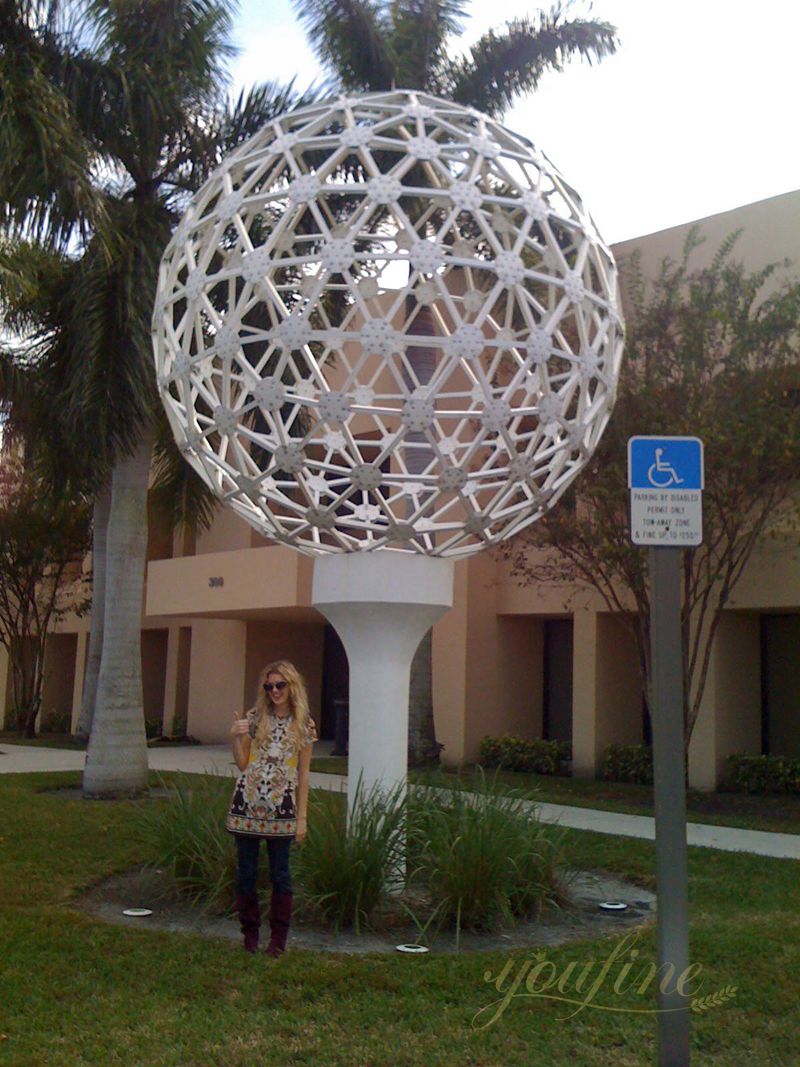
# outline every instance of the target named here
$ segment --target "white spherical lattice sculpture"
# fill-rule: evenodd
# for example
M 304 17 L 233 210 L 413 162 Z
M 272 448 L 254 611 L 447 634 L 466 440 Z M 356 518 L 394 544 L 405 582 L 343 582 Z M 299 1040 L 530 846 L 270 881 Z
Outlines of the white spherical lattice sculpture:
M 154 338 L 159 389 L 179 446 L 190 463 L 216 494 L 265 535 L 311 553 L 389 548 L 442 556 L 463 556 L 518 532 L 553 504 L 589 459 L 607 422 L 616 386 L 623 338 L 614 262 L 577 195 L 531 143 L 470 108 L 405 90 L 340 99 L 284 114 L 231 155 L 198 193 L 164 253 L 154 318 Z

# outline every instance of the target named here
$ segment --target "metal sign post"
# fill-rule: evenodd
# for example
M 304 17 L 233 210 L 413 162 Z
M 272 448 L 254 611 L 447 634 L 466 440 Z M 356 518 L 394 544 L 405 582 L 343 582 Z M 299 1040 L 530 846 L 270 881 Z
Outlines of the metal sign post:
M 686 1067 L 689 1063 L 689 1009 L 687 999 L 675 988 L 675 978 L 684 973 L 689 964 L 688 931 L 688 891 L 684 754 L 683 683 L 680 618 L 680 548 L 659 547 L 649 549 L 651 610 L 652 720 L 656 841 L 658 972 L 659 976 L 658 1067 Z
M 653 746 L 658 917 L 658 1067 L 689 1067 L 689 1001 L 677 982 L 689 966 L 688 925 L 688 895 L 681 614 L 681 548 L 702 542 L 701 496 L 703 487 L 703 445 L 697 438 L 661 438 L 639 437 L 629 440 L 629 484 L 631 500 L 631 536 L 634 544 L 649 545 L 651 658 L 652 666 L 651 707 Z

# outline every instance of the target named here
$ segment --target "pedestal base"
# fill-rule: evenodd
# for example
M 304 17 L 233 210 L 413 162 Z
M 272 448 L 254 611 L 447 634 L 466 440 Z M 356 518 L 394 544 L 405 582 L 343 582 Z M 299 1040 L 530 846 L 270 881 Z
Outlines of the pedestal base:
M 353 809 L 358 781 L 364 791 L 406 791 L 409 680 L 412 658 L 422 638 L 435 621 L 453 605 L 453 561 L 379 550 L 373 553 L 355 553 L 322 557 L 315 560 L 312 604 L 332 623 L 344 644 L 349 664 L 350 691 L 349 716 L 348 818 Z

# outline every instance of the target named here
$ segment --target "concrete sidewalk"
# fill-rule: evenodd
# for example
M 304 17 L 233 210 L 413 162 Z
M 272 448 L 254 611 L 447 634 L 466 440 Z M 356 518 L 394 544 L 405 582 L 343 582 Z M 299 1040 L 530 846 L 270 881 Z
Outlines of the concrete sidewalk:
M 180 771 L 233 777 L 238 774 L 229 745 L 177 745 L 148 748 L 148 762 L 151 770 L 162 771 Z M 86 757 L 85 751 L 74 749 L 61 749 L 0 743 L 0 773 L 23 773 L 83 770 Z M 347 776 L 311 772 L 310 783 L 314 788 L 347 789 Z M 319 741 L 315 747 L 315 756 L 328 756 L 335 743 L 329 741 Z
M 687 840 L 690 845 L 729 851 L 741 851 L 774 858 L 800 859 L 800 835 L 767 832 L 695 823 L 687 823 Z M 654 818 L 541 802 L 530 802 L 530 810 L 536 810 L 543 821 L 570 828 L 614 835 L 655 840 Z M 198 745 L 148 748 L 150 770 L 171 770 L 233 777 L 237 772 L 229 745 Z M 85 751 L 0 744 L 0 773 L 25 773 L 66 770 L 83 770 Z M 311 787 L 338 791 L 347 789 L 347 776 L 312 772 L 310 778 Z M 315 755 L 328 755 L 334 743 L 321 740 L 315 748 Z

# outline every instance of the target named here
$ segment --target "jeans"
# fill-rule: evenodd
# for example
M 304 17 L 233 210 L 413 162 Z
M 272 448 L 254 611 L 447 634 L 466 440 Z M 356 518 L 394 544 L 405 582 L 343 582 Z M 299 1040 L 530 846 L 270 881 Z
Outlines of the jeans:
M 262 838 L 239 834 L 235 834 L 238 856 L 236 886 L 237 893 L 248 893 L 256 890 L 258 874 L 259 846 Z M 272 887 L 274 892 L 292 893 L 292 886 L 289 862 L 291 844 L 294 838 L 289 836 L 285 838 L 266 838 Z

